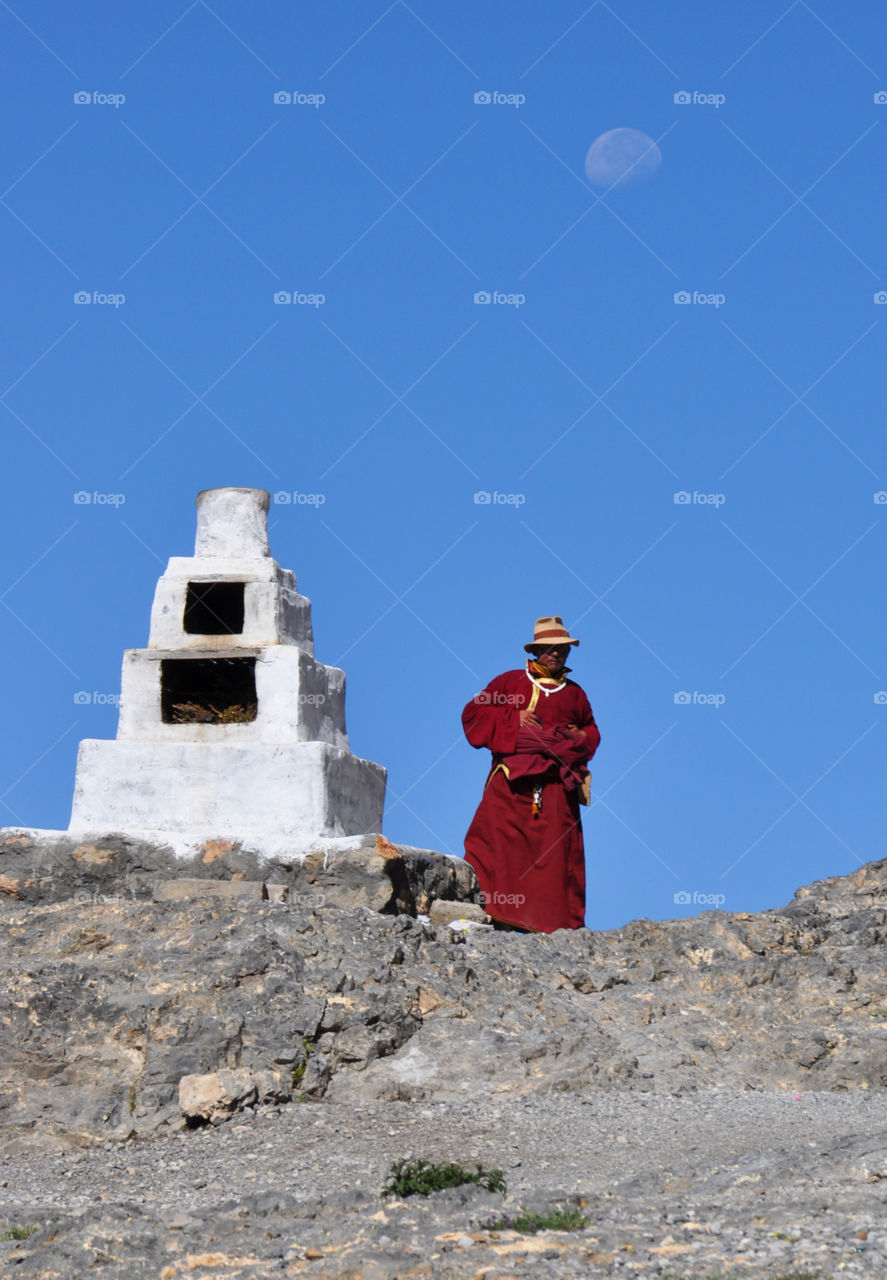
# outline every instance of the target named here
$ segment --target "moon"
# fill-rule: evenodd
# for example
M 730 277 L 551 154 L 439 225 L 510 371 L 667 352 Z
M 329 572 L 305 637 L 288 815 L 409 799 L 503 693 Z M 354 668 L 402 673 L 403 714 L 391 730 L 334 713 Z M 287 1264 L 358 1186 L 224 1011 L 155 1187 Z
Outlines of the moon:
M 585 162 L 586 176 L 593 185 L 606 190 L 635 184 L 651 178 L 660 168 L 663 158 L 656 144 L 647 134 L 633 128 L 617 128 L 601 134 L 592 144 L 588 151 Z

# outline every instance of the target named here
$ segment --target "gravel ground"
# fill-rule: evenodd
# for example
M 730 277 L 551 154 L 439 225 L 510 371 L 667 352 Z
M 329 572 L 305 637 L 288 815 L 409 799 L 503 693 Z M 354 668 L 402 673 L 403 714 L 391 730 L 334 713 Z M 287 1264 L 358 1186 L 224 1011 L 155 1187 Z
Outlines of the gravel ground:
M 302 1276 L 374 1280 L 418 1276 L 504 1280 L 508 1276 L 660 1276 L 887 1277 L 887 1095 L 871 1092 L 794 1094 L 720 1089 L 678 1097 L 666 1094 L 572 1096 L 555 1093 L 503 1102 L 444 1103 L 296 1104 L 242 1114 L 226 1125 L 0 1163 L 1 1230 L 39 1225 L 29 1238 L 0 1244 L 0 1265 L 16 1276 L 137 1278 Z M 391 1161 L 412 1156 L 503 1169 L 509 1186 L 506 1196 L 468 1187 L 404 1201 L 379 1198 Z M 580 1232 L 526 1235 L 483 1228 L 492 1213 L 550 1210 L 558 1206 L 580 1207 L 589 1222 Z

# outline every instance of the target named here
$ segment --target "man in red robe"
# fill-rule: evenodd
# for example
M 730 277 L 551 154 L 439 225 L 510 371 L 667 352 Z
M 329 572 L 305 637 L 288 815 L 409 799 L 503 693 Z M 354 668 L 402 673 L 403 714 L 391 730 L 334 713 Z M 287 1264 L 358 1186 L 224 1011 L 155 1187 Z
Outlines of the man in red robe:
M 476 871 L 488 913 L 496 922 L 538 932 L 583 927 L 585 910 L 585 862 L 579 804 L 588 803 L 589 763 L 601 739 L 587 696 L 578 684 L 567 678 L 566 656 L 580 641 L 570 636 L 559 616 L 538 618 L 526 666 L 497 676 L 465 706 L 461 719 L 470 745 L 492 751 L 492 766 L 479 807 L 465 838 L 466 859 Z

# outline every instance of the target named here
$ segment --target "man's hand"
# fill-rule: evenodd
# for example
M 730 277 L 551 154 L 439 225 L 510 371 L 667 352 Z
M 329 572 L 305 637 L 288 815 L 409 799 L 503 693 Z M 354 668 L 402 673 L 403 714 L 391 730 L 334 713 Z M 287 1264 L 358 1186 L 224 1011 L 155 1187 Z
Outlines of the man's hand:
M 566 727 L 576 736 L 580 736 L 587 739 L 586 736 L 585 731 L 574 724 L 570 724 Z
M 541 728 L 541 722 L 532 710 L 524 708 L 519 713 L 519 722 L 522 727 L 530 727 Z

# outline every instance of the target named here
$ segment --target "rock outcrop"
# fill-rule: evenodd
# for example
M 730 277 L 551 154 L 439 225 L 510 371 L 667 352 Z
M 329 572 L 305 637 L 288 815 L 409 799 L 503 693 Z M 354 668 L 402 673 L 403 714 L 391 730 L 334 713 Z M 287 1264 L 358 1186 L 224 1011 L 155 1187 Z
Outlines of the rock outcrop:
M 41 851 L 11 834 L 0 857 L 3 941 L 1 1151 L 125 1138 L 184 1124 L 179 1088 L 184 1077 L 248 1073 L 253 1082 L 236 1102 L 221 1084 L 218 1105 L 191 1123 L 258 1102 L 258 1082 L 279 1079 L 278 1100 L 459 1102 L 469 1098 L 610 1091 L 683 1093 L 718 1086 L 754 1090 L 878 1090 L 887 1087 L 887 978 L 883 959 L 887 928 L 887 860 L 802 888 L 785 908 L 756 914 L 711 912 L 686 920 L 632 922 L 620 930 L 531 935 L 434 925 L 414 915 L 439 899 L 471 898 L 476 891 L 463 863 L 378 842 L 324 867 L 323 854 L 292 865 L 250 866 L 231 848 L 208 849 L 193 865 L 164 864 L 160 851 L 123 842 Z M 199 882 L 257 887 L 252 892 L 198 893 Z
M 234 839 L 206 839 L 187 857 L 170 847 L 114 832 L 86 841 L 72 833 L 10 828 L 0 830 L 0 897 L 32 905 L 74 900 L 83 903 L 127 899 L 131 901 L 185 899 L 214 895 L 277 900 L 310 905 L 367 906 L 380 912 L 426 913 L 435 900 L 475 903 L 480 891 L 473 870 L 464 860 L 409 846 L 395 846 L 379 833 L 318 843 L 317 848 L 294 848 L 290 854 L 264 855 Z

